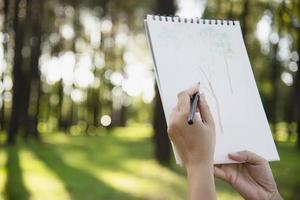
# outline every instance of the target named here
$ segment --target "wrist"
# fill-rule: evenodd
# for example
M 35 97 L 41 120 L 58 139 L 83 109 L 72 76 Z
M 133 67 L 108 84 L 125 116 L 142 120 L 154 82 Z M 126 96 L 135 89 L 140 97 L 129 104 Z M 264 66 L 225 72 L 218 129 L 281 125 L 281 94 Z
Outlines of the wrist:
M 197 163 L 191 164 L 186 166 L 188 183 L 189 187 L 189 199 L 192 200 L 198 200 L 201 196 L 205 197 L 205 199 L 216 199 L 213 170 L 213 162 L 200 162 L 202 163 Z
M 191 163 L 187 165 L 186 166 L 187 175 L 190 176 L 196 174 L 194 173 L 199 173 L 201 171 L 209 171 L 213 172 L 213 162 L 211 161 L 204 161 L 206 162 L 192 163 Z

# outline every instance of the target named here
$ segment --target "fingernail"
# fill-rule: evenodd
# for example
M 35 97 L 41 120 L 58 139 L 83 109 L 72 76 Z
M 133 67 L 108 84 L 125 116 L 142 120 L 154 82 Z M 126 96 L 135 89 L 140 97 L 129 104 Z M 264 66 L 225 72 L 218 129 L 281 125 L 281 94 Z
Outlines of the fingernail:
M 229 155 L 234 156 L 239 156 L 240 154 L 240 152 L 232 152 L 234 153 L 229 153 Z

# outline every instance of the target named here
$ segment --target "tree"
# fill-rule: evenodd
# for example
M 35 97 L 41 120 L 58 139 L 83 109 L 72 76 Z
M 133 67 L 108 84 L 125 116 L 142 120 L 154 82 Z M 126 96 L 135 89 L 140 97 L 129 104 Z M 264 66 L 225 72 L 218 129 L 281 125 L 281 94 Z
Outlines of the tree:
M 13 18 L 14 39 L 15 43 L 14 48 L 13 81 L 13 85 L 12 92 L 13 90 L 12 104 L 11 117 L 9 127 L 7 140 L 7 144 L 15 144 L 16 136 L 19 130 L 20 124 L 20 118 L 21 114 L 20 111 L 22 107 L 22 97 L 23 93 L 22 88 L 23 73 L 22 69 L 23 59 L 21 51 L 22 51 L 24 39 L 24 24 L 26 16 L 26 0 L 16 0 L 14 7 L 14 20 Z
M 247 20 L 249 13 L 249 0 L 244 0 L 243 7 L 242 15 L 241 16 L 242 32 L 245 42 L 246 41 L 246 37 L 248 29 L 247 28 Z
M 300 149 L 300 104 L 299 106 L 300 98 L 300 63 L 299 59 L 297 63 L 298 69 L 298 70 L 295 77 L 294 94 L 294 101 L 293 106 L 295 114 L 295 121 L 297 125 L 297 130 L 296 130 L 298 138 L 297 143 L 298 148 Z M 299 39 L 298 40 L 298 55 L 300 55 L 300 39 Z M 300 38 L 300 32 L 299 30 L 298 37 L 298 38 Z
M 40 104 L 41 89 L 41 85 L 39 67 L 39 60 L 41 53 L 41 47 L 42 25 L 42 20 L 43 6 L 42 1 L 38 0 L 33 0 L 30 8 L 32 11 L 31 19 L 32 23 L 31 47 L 30 69 L 29 73 L 28 78 L 27 99 L 28 104 L 25 107 L 26 117 L 24 121 L 28 123 L 25 129 L 24 136 L 27 139 L 31 134 L 35 139 L 39 140 L 39 136 L 37 127 L 38 125 L 39 110 Z
M 3 22 L 4 22 L 3 31 L 4 33 L 8 34 L 9 14 L 9 5 L 10 5 L 8 0 L 4 0 L 3 13 L 4 17 Z M 5 102 L 2 97 L 2 105 L 0 113 L 0 125 L 2 130 L 6 129 L 5 128 Z M 4 56 L 5 60 L 7 60 L 6 55 L 7 49 L 7 45 L 8 41 L 7 40 L 4 44 Z M 4 80 L 5 72 L 2 72 L 1 77 L 1 81 L 3 84 Z M 4 94 L 4 89 L 0 94 L 3 98 Z
M 164 115 L 161 99 L 159 94 L 157 85 L 156 84 L 155 89 L 156 94 L 154 102 L 154 117 L 153 122 L 154 134 L 155 152 L 155 156 L 158 161 L 162 163 L 169 163 L 171 159 L 170 154 L 170 143 L 169 141 L 167 131 L 166 133 L 167 128 L 166 119 Z M 157 0 L 157 10 L 159 14 L 166 15 L 174 15 L 175 13 L 175 5 L 174 0 Z
M 273 132 L 276 136 L 276 125 L 278 121 L 278 110 L 279 110 L 278 106 L 279 102 L 280 88 L 279 89 L 280 83 L 280 76 L 282 72 L 282 68 L 280 63 L 277 58 L 277 56 L 279 45 L 277 42 L 276 44 L 272 45 L 271 58 L 271 69 L 272 67 L 271 76 L 271 81 L 273 86 L 272 103 L 271 110 L 270 114 L 271 120 L 270 120 L 273 126 Z M 278 10 L 278 25 L 278 29 L 277 31 L 279 35 L 281 34 L 284 24 L 283 18 L 285 14 L 286 10 L 286 8 L 285 1 L 282 1 Z
M 293 100 L 294 98 L 293 106 L 292 104 L 294 114 L 294 118 L 297 125 L 297 130 L 296 130 L 298 138 L 297 142 L 297 146 L 300 150 L 300 104 L 299 106 L 300 98 L 300 59 L 298 59 L 297 63 L 298 69 L 295 76 L 294 89 Z M 297 28 L 295 25 L 295 29 L 297 30 L 297 52 L 299 56 L 300 54 L 300 29 L 299 24 Z M 300 10 L 300 4 L 298 1 L 298 5 L 296 5 L 295 4 L 296 8 L 298 6 L 298 11 Z M 298 14 L 298 19 L 300 18 L 299 13 Z

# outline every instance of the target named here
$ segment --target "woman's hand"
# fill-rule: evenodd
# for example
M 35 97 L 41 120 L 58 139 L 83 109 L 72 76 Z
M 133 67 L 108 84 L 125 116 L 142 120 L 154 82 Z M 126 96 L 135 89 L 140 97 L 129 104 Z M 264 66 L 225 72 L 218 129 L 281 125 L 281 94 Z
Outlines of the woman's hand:
M 198 111 L 201 113 L 196 113 L 194 119 L 194 123 L 190 126 L 187 121 L 190 110 L 191 105 L 190 104 L 191 98 L 195 93 L 199 91 L 199 84 L 187 90 L 183 91 L 178 94 L 178 101 L 177 106 L 173 108 L 171 116 L 168 130 L 169 136 L 176 148 L 182 160 L 183 164 L 186 168 L 203 163 L 208 163 L 212 165 L 213 161 L 215 142 L 215 133 L 214 122 L 204 95 L 200 95 L 200 98 L 198 102 Z
M 214 167 L 214 172 L 215 176 L 222 179 L 232 185 L 234 189 L 238 191 L 245 199 L 257 200 L 264 199 L 269 200 L 282 199 L 277 189 L 276 183 L 273 177 L 271 169 L 267 161 L 263 158 L 251 152 L 246 151 L 242 151 L 237 153 L 229 154 L 229 158 L 235 161 L 242 162 L 244 163 L 230 164 L 219 165 Z
M 213 171 L 213 162 L 215 142 L 215 133 L 214 122 L 204 95 L 200 95 L 200 99 L 197 106 L 200 113 L 196 113 L 193 125 L 188 125 L 188 116 L 191 108 L 191 98 L 195 93 L 199 91 L 199 83 L 198 85 L 182 92 L 178 94 L 178 101 L 177 106 L 173 109 L 170 120 L 168 131 L 169 136 L 177 150 L 187 171 L 189 190 L 189 199 L 216 199 Z

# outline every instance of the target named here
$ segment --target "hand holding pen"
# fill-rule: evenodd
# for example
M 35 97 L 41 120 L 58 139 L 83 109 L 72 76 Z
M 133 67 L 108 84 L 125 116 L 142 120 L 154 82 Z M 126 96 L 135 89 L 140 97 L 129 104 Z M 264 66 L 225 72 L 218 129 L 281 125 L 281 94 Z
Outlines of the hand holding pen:
M 199 83 L 197 85 L 187 90 L 183 91 L 178 94 L 178 102 L 172 111 L 170 118 L 168 132 L 170 138 L 175 146 L 178 153 L 187 172 L 189 188 L 190 199 L 199 199 L 199 194 L 205 194 L 205 199 L 215 199 L 213 167 L 213 163 L 215 143 L 215 129 L 214 122 L 207 103 L 204 94 L 199 95 Z M 200 115 L 194 114 L 198 111 Z
M 183 91 L 178 94 L 178 102 L 175 108 L 173 108 L 170 120 L 168 132 L 171 139 L 177 148 L 178 150 L 184 165 L 189 166 L 187 165 L 191 164 L 206 162 L 212 163 L 213 159 L 215 142 L 215 128 L 213 118 L 205 98 L 204 94 L 198 95 L 200 94 L 199 89 L 200 86 L 199 83 L 197 85 L 187 90 Z M 195 115 L 198 110 L 200 115 Z

